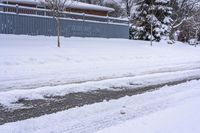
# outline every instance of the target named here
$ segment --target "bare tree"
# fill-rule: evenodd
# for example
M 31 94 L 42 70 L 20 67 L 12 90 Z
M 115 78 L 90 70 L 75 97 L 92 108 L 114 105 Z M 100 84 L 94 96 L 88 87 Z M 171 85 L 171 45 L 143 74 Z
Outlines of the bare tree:
M 121 5 L 115 2 L 110 2 L 108 3 L 104 3 L 104 6 L 109 7 L 114 9 L 114 11 L 109 13 L 109 16 L 114 17 L 125 17 L 126 15 L 124 12 L 124 10 L 121 6 Z
M 176 33 L 177 30 L 181 32 L 179 40 L 183 41 L 187 41 L 190 37 L 190 36 L 194 30 L 193 26 L 194 27 L 197 29 L 198 26 L 196 25 L 197 19 L 199 16 L 200 0 L 171 0 L 171 5 L 173 8 L 173 15 L 172 17 L 174 21 L 173 22 L 171 36 L 172 37 L 174 33 Z M 195 30 L 196 33 L 198 30 Z M 193 25 L 192 27 L 190 26 Z
M 84 2 L 89 4 L 102 5 L 103 5 L 103 1 L 105 0 L 79 0 L 77 1 Z
M 198 3 L 200 3 L 200 1 L 198 0 L 171 0 L 171 5 L 173 9 L 173 18 L 174 22 L 173 24 L 173 28 L 176 28 L 183 24 L 185 21 L 189 21 L 189 20 L 193 19 L 193 18 L 196 14 L 197 13 L 196 10 Z
M 189 39 L 194 38 L 197 40 L 200 38 L 198 36 L 200 32 L 200 9 L 196 12 L 199 12 L 193 17 L 191 17 L 193 18 L 185 22 L 185 26 L 186 26 L 190 29 L 189 34 Z
M 51 11 L 52 9 L 53 15 L 55 17 L 56 21 L 57 39 L 57 47 L 60 47 L 60 19 L 61 15 L 66 8 L 66 2 L 70 0 L 45 0 L 45 4 Z
M 124 4 L 125 4 L 125 8 L 126 14 L 128 18 L 131 18 L 131 11 L 133 6 L 136 1 L 134 0 L 123 0 Z
M 123 9 L 125 13 L 124 13 L 127 18 L 129 18 L 129 20 L 130 20 L 132 13 L 132 11 L 133 7 L 137 0 L 120 0 L 122 1 L 118 0 L 110 0 L 109 3 L 117 4 L 115 5 L 122 4 L 120 5 L 122 9 L 123 7 Z

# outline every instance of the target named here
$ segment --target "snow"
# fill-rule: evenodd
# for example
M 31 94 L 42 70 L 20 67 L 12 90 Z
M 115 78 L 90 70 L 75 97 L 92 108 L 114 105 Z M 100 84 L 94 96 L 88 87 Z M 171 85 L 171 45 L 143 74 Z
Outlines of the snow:
M 199 133 L 200 129 L 199 125 L 200 121 L 199 104 L 200 106 L 200 81 L 190 81 L 190 82 L 168 87 L 169 86 L 164 87 L 159 90 L 138 95 L 129 97 L 128 96 L 117 100 L 112 100 L 108 102 L 96 103 L 97 104 L 87 105 L 82 107 L 78 107 L 64 111 L 52 114 L 26 120 L 10 123 L 5 124 L 0 126 L 0 131 L 4 133 L 33 133 L 39 133 L 43 132 L 48 133 L 52 132 L 57 133 L 61 133 L 65 132 L 70 133 L 91 133 L 100 130 L 98 133 L 108 133 L 112 132 L 116 133 L 121 132 L 125 132 L 124 133 L 132 131 L 142 133 L 140 132 L 156 133 L 154 132 L 165 133 L 176 133 L 180 132 L 184 133 L 189 132 L 195 133 Z
M 112 8 L 102 6 L 89 4 L 76 1 L 70 2 L 69 0 L 67 3 L 66 1 L 66 6 L 71 8 L 82 9 L 92 10 L 103 11 L 111 12 L 115 10 Z
M 170 2 L 170 0 L 157 0 L 154 2 L 158 3 L 162 3 L 166 4 Z
M 110 3 L 114 2 L 119 4 L 120 2 L 121 4 L 122 0 L 105 0 L 102 2 L 106 3 Z
M 4 90 L 30 88 L 27 86 L 37 82 L 38 86 L 42 86 L 57 83 L 69 83 L 85 81 L 111 78 L 137 75 L 159 70 L 160 69 L 166 70 L 177 69 L 178 66 L 185 67 L 199 66 L 200 60 L 200 55 L 199 51 L 200 47 L 192 47 L 181 43 L 177 43 L 173 45 L 169 45 L 165 42 L 157 43 L 155 42 L 153 47 L 150 46 L 149 42 L 141 41 L 134 41 L 122 39 L 109 39 L 87 38 L 61 38 L 61 48 L 56 48 L 56 37 L 30 36 L 0 35 L 0 87 L 0 91 L 6 91 Z
M 192 132 L 193 133 L 199 133 L 200 131 L 199 123 L 200 121 L 199 109 L 200 105 L 200 97 L 195 97 L 181 103 L 176 107 L 171 108 L 157 112 L 153 114 L 145 116 L 144 117 L 133 120 L 131 120 L 122 124 L 105 129 L 101 131 L 95 132 L 98 133 L 130 133 L 130 131 L 141 133 L 188 133 Z
M 46 96 L 60 96 L 71 93 L 78 92 L 83 92 L 100 89 L 107 89 L 115 91 L 115 87 L 123 87 L 127 88 L 140 87 L 162 83 L 182 80 L 188 78 L 200 77 L 200 46 L 194 47 L 182 43 L 176 42 L 172 45 L 167 44 L 168 41 L 154 42 L 152 47 L 149 42 L 120 39 L 86 38 L 67 38 L 61 37 L 61 48 L 56 48 L 56 37 L 33 36 L 17 35 L 0 35 L 0 104 L 9 108 L 15 109 L 22 106 L 13 103 L 22 98 L 29 99 L 42 99 Z M 59 133 L 63 132 L 72 133 L 90 133 L 98 131 L 102 133 L 106 132 L 131 131 L 146 132 L 146 128 L 150 132 L 189 132 L 198 133 L 200 129 L 197 124 L 200 123 L 199 105 L 200 103 L 200 81 L 196 80 L 173 86 L 166 86 L 156 91 L 133 96 L 127 96 L 116 100 L 112 100 L 74 108 L 60 112 L 26 120 L 5 124 L 0 126 L 0 131 L 4 133 L 14 132 L 15 133 L 28 133 L 32 132 L 37 133 L 46 132 L 44 133 L 54 132 Z
M 61 38 L 61 48 L 56 48 L 56 37 L 32 36 L 0 35 L 0 99 L 0 103 L 5 106 L 12 107 L 12 103 L 22 98 L 31 99 L 41 99 L 45 96 L 63 95 L 75 92 L 82 92 L 99 89 L 113 89 L 113 87 L 129 87 L 131 82 L 144 86 L 148 84 L 152 84 L 173 81 L 177 79 L 183 79 L 189 77 L 194 77 L 199 76 L 200 72 L 200 52 L 199 54 L 200 47 L 193 47 L 177 42 L 173 45 L 166 44 L 166 41 L 161 41 L 160 43 L 154 42 L 152 48 L 149 43 L 150 42 L 119 39 L 84 38 Z
M 200 69 L 196 69 L 198 70 L 189 70 L 181 71 L 151 74 L 144 75 L 131 77 L 127 77 L 114 79 L 110 79 L 98 81 L 93 81 L 76 84 L 61 85 L 53 86 L 48 86 L 31 89 L 23 90 L 12 90 L 4 92 L 0 92 L 0 104 L 8 108 L 13 109 L 19 108 L 23 106 L 22 104 L 18 104 L 14 103 L 21 99 L 27 99 L 31 100 L 38 99 L 44 99 L 46 95 L 47 96 L 63 96 L 67 94 L 79 92 L 85 92 L 95 90 L 103 90 L 105 89 L 114 91 L 119 89 L 113 89 L 116 88 L 125 88 L 144 87 L 150 85 L 155 85 L 164 83 L 169 82 L 174 82 L 174 81 L 186 79 L 190 77 L 200 77 L 199 72 L 200 74 Z
M 102 6 L 89 4 L 81 2 L 71 0 L 67 0 L 65 4 L 67 5 L 65 6 L 69 8 L 82 9 L 91 10 L 104 11 L 111 12 L 115 10 L 112 8 Z M 1 0 L 0 3 L 1 1 L 4 2 L 16 2 L 21 3 L 32 4 L 37 5 L 35 4 L 40 4 L 44 2 L 44 0 Z

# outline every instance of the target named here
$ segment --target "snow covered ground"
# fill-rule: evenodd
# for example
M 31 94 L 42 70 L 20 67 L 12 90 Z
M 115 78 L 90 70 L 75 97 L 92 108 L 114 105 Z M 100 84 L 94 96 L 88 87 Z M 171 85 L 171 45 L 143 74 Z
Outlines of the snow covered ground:
M 104 129 L 101 131 L 95 132 L 98 133 L 130 133 L 130 131 L 132 131 L 140 133 L 187 133 L 199 133 L 200 131 L 199 123 L 200 121 L 200 115 L 199 111 L 200 107 L 200 97 L 198 96 L 199 97 L 194 97 L 187 100 L 186 100 L 175 107 L 172 107 L 165 110 L 159 111 L 155 113 L 133 120 L 131 120 L 119 125 Z
M 57 85 L 69 83 L 73 83 L 106 79 L 140 75 L 159 72 L 196 69 L 200 67 L 200 47 L 195 48 L 181 43 L 177 43 L 173 45 L 169 45 L 165 42 L 157 43 L 155 42 L 153 47 L 149 46 L 149 42 L 120 39 L 110 39 L 88 38 L 62 38 L 61 48 L 56 48 L 56 37 L 30 36 L 0 35 L 0 91 L 6 91 L 14 89 L 30 89 L 45 86 Z
M 200 81 L 191 81 L 186 83 L 185 83 L 174 86 L 168 87 L 169 86 L 164 87 L 159 90 L 138 95 L 129 97 L 128 96 L 117 100 L 112 100 L 108 102 L 97 103 L 92 105 L 88 105 L 71 109 L 53 114 L 42 116 L 37 118 L 33 118 L 26 120 L 16 122 L 12 123 L 8 123 L 0 126 L 0 131 L 4 133 L 51 133 L 91 133 L 100 130 L 98 133 L 125 133 L 135 131 L 133 132 L 146 133 L 153 133 L 157 132 L 162 133 L 199 133 L 200 131 L 199 122 L 200 124 L 200 115 L 199 111 L 200 107 Z M 131 120 L 127 122 L 127 120 Z
M 189 70 L 172 72 L 168 72 L 152 74 L 143 75 L 131 77 L 127 77 L 114 79 L 110 79 L 98 81 L 93 81 L 76 84 L 72 84 L 53 86 L 48 86 L 31 89 L 27 89 L 21 90 L 22 89 L 15 90 L 11 90 L 4 92 L 0 92 L 0 104 L 7 108 L 14 109 L 20 108 L 24 105 L 22 104 L 17 104 L 16 102 L 21 99 L 31 100 L 38 99 L 44 99 L 46 95 L 47 96 L 63 96 L 70 93 L 82 92 L 86 92 L 94 90 L 105 90 L 103 89 L 116 91 L 120 89 L 118 88 L 125 89 L 134 89 L 138 87 L 142 88 L 148 86 L 163 84 L 171 82 L 175 82 L 178 81 L 196 79 L 200 79 L 200 69 L 195 69 L 193 70 Z
M 61 48 L 56 48 L 56 37 L 32 36 L 0 35 L 0 104 L 12 108 L 17 106 L 12 104 L 22 98 L 29 99 L 41 99 L 45 96 L 60 96 L 71 93 L 103 89 L 109 89 L 115 91 L 115 88 L 120 88 L 131 89 L 135 87 L 142 87 L 187 79 L 199 79 L 200 75 L 200 46 L 194 47 L 178 42 L 172 45 L 168 44 L 164 41 L 160 42 L 154 42 L 154 46 L 150 46 L 149 42 L 120 39 L 81 38 L 61 38 Z M 125 131 L 135 130 L 139 132 L 146 132 L 146 128 L 150 132 L 184 132 L 182 131 L 196 133 L 200 131 L 197 123 L 200 123 L 200 116 L 198 112 L 200 102 L 200 81 L 196 80 L 173 86 L 166 86 L 157 91 L 144 93 L 144 94 L 109 101 L 75 108 L 52 114 L 26 120 L 5 124 L 0 126 L 0 132 L 29 133 L 29 132 L 40 133 L 56 132 L 57 133 L 65 132 L 70 133 L 90 133 L 98 131 L 102 133 L 106 132 Z M 155 128 L 157 124 L 161 128 Z
M 44 96 L 55 95 L 63 95 L 74 92 L 78 92 L 101 89 L 110 89 L 121 86 L 128 87 L 130 82 L 131 83 L 142 86 L 149 84 L 161 83 L 165 81 L 172 81 L 183 78 L 200 75 L 200 47 L 195 48 L 181 43 L 170 45 L 165 42 L 157 43 L 155 42 L 153 47 L 149 46 L 149 42 L 120 39 L 109 39 L 87 38 L 62 38 L 62 44 L 61 48 L 56 48 L 56 37 L 31 36 L 0 35 L 0 99 L 0 103 L 8 107 L 13 102 L 15 102 L 21 98 L 36 99 L 40 99 Z

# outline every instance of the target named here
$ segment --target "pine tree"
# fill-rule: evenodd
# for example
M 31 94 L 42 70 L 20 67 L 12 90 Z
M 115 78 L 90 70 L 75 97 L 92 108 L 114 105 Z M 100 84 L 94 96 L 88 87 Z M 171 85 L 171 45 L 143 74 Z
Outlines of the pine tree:
M 153 40 L 160 41 L 160 39 L 164 36 L 169 36 L 169 34 L 171 27 L 172 21 L 171 17 L 172 11 L 171 13 L 172 8 L 168 5 L 170 5 L 170 0 L 138 0 L 136 10 L 136 12 L 133 17 L 133 24 L 131 25 L 130 32 L 130 38 L 134 39 L 143 40 L 150 40 L 151 38 L 151 27 L 152 25 L 153 33 Z

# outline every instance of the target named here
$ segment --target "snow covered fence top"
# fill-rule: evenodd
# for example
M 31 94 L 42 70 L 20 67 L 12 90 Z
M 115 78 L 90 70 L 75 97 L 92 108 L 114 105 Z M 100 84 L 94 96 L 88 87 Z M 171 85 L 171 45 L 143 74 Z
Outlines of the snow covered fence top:
M 75 1 L 70 0 L 66 2 L 66 8 L 80 9 L 85 10 L 91 10 L 100 11 L 111 12 L 115 10 L 112 8 L 102 6 L 90 4 L 85 3 L 76 1 Z M 5 2 L 3 3 L 7 2 L 16 3 L 25 4 L 40 5 L 43 3 L 45 3 L 45 0 L 0 0 L 0 2 Z

